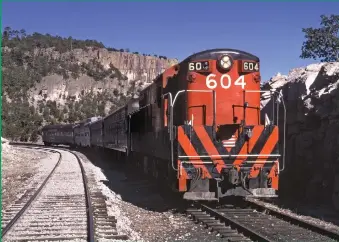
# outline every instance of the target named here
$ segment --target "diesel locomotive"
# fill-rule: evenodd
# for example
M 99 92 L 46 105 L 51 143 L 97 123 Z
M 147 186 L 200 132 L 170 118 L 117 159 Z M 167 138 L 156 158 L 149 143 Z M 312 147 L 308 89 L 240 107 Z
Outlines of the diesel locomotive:
M 273 110 L 270 114 L 271 120 L 267 115 L 261 116 L 260 101 L 261 92 L 260 87 L 260 62 L 258 57 L 243 51 L 232 49 L 213 49 L 193 54 L 178 64 L 169 68 L 156 78 L 151 85 L 141 91 L 139 98 L 130 100 L 127 104 L 108 116 L 89 125 L 91 145 L 114 150 L 123 154 L 129 167 L 137 167 L 141 171 L 164 182 L 177 191 L 183 194 L 185 200 L 217 200 L 222 197 L 233 196 L 276 197 L 278 189 L 280 165 L 285 148 L 280 152 L 279 143 L 284 140 L 284 135 L 279 139 L 280 133 L 278 127 L 280 102 L 272 103 Z M 273 100 L 282 100 L 280 94 L 269 92 Z M 283 106 L 284 116 L 286 112 Z

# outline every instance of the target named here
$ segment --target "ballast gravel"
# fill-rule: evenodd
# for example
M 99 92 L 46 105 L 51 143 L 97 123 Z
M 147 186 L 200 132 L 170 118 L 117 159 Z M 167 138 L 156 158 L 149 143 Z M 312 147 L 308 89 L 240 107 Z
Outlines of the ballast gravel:
M 302 215 L 296 212 L 289 209 L 283 208 L 274 204 L 262 201 L 253 198 L 249 198 L 246 200 L 253 201 L 266 207 L 280 212 L 299 219 L 304 220 L 312 224 L 319 226 L 321 226 L 329 230 L 339 233 L 339 226 L 333 223 L 329 222 L 327 222 L 323 219 L 319 219 L 314 217 Z M 315 210 L 315 208 L 307 208 L 310 210 Z M 308 211 L 304 211 L 305 213 Z M 339 213 L 338 216 L 339 218 Z
M 22 196 L 29 187 L 33 187 L 35 183 L 41 181 L 41 176 L 45 176 L 53 168 L 56 163 L 58 156 L 57 154 L 52 154 L 45 151 L 28 149 L 12 146 L 7 143 L 2 143 L 2 206 L 2 211 L 6 210 L 13 203 Z
M 77 161 L 73 155 L 66 151 L 60 151 L 62 155 L 61 163 L 57 168 L 37 197 L 7 234 L 4 241 L 31 241 L 40 240 L 49 241 L 57 239 L 81 239 L 86 242 L 87 234 L 87 218 L 84 188 L 81 171 Z M 9 211 L 4 214 L 8 216 L 13 214 Z M 14 210 L 13 212 L 18 212 Z
M 148 181 L 127 179 L 126 175 L 123 170 L 112 166 L 114 158 L 100 156 L 100 153 L 88 152 L 84 153 L 76 152 L 81 157 L 85 170 L 91 170 L 95 177 L 95 183 L 106 199 L 107 212 L 109 216 L 114 216 L 117 220 L 116 225 L 118 234 L 125 234 L 129 236 L 130 241 L 217 241 L 224 240 L 215 234 L 210 232 L 201 225 L 194 224 L 190 219 L 180 213 L 176 213 L 175 206 L 172 206 L 166 199 L 159 195 L 159 191 Z M 14 201 L 22 196 L 27 188 L 41 180 L 54 166 L 58 158 L 58 154 L 52 154 L 46 151 L 13 147 L 7 143 L 2 143 L 2 199 L 2 212 L 14 202 Z M 305 219 L 312 223 L 320 224 L 329 229 L 339 231 L 338 226 L 311 217 L 298 215 L 289 210 L 284 209 L 266 202 L 266 206 L 274 208 L 300 218 Z
M 82 153 L 77 152 L 83 161 L 87 169 L 93 169 L 96 175 L 96 180 L 102 192 L 106 197 L 106 203 L 109 213 L 115 216 L 117 220 L 117 227 L 119 234 L 128 234 L 131 241 L 217 241 L 224 240 L 216 234 L 210 232 L 201 225 L 196 224 L 184 215 L 175 212 L 175 208 L 159 195 L 148 181 L 128 181 L 123 171 L 119 169 L 110 168 L 110 158 L 99 157 L 98 153 Z

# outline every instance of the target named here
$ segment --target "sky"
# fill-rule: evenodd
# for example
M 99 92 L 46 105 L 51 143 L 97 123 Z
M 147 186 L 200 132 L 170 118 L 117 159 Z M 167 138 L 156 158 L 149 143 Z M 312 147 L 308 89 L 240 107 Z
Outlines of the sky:
M 290 69 L 303 66 L 317 62 L 316 60 L 304 60 L 299 58 L 304 37 L 302 28 L 313 27 L 320 27 L 320 15 L 339 14 L 339 1 L 335 2 L 252 2 L 246 1 L 234 2 L 200 2 L 156 2 L 152 1 L 144 2 L 78 2 L 55 2 L 4 2 L 2 10 L 2 28 L 9 26 L 13 29 L 25 29 L 28 33 L 37 32 L 81 39 L 94 39 L 100 41 L 106 45 L 117 49 L 125 48 L 142 53 L 161 55 L 182 60 L 194 53 L 208 49 L 217 48 L 228 48 L 237 49 L 249 52 L 259 57 L 261 62 L 261 73 L 263 82 L 278 73 L 287 74 Z

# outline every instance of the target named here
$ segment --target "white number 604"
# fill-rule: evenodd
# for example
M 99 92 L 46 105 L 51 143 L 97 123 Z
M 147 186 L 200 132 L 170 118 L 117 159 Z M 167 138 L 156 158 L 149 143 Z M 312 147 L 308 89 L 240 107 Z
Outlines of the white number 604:
M 222 88 L 226 89 L 230 88 L 232 84 L 232 80 L 229 74 L 223 74 L 220 78 L 220 84 Z M 206 78 L 206 86 L 210 89 L 215 89 L 217 86 L 217 81 L 214 79 L 213 79 L 216 75 L 212 73 L 213 74 L 209 74 Z M 235 80 L 234 85 L 237 85 L 242 87 L 242 89 L 244 89 L 246 84 L 244 75 L 240 76 Z

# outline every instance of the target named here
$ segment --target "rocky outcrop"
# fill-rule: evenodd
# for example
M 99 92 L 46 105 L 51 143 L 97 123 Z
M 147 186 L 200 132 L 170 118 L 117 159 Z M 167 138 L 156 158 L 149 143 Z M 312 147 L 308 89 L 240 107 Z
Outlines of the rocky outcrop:
M 99 64 L 102 69 L 101 72 L 107 71 L 106 75 L 98 81 L 87 73 L 82 71 L 75 78 L 72 74 L 72 72 L 66 69 L 68 76 L 67 78 L 57 73 L 50 73 L 42 78 L 41 82 L 36 84 L 29 92 L 29 96 L 33 98 L 35 107 L 39 101 L 46 100 L 55 101 L 62 106 L 68 97 L 72 97 L 76 101 L 86 93 L 91 92 L 95 94 L 105 91 L 112 94 L 115 92 L 125 96 L 130 96 L 128 92 L 137 84 L 137 89 L 142 89 L 149 85 L 155 77 L 169 67 L 177 63 L 177 59 L 168 59 L 116 51 L 109 51 L 105 48 L 97 49 L 99 48 L 76 49 L 68 52 L 62 53 L 53 50 L 52 47 L 47 49 L 37 49 L 33 52 L 37 55 L 42 55 L 48 57 L 48 60 L 57 60 L 63 63 L 68 63 L 68 65 L 77 65 L 80 69 L 84 64 L 88 64 L 94 62 Z M 95 65 L 88 68 L 90 71 L 95 70 Z M 119 95 L 112 95 L 112 98 L 119 98 Z M 106 111 L 111 107 L 108 104 Z
M 304 199 L 309 202 L 318 203 L 325 203 L 329 201 L 339 209 L 339 114 L 339 62 L 334 63 L 329 63 L 313 64 L 306 67 L 293 69 L 288 75 L 283 75 L 279 74 L 263 85 L 263 89 L 281 92 L 287 109 L 286 126 L 286 169 L 281 174 L 281 184 L 280 182 L 281 194 L 284 197 L 292 197 L 296 199 Z M 272 105 L 277 100 L 264 93 L 262 96 L 262 112 L 272 115 L 273 110 Z M 283 125 L 283 110 L 280 105 L 279 112 L 280 137 L 282 137 Z M 280 147 L 282 150 L 282 143 Z
M 57 123 L 74 123 L 93 116 L 105 116 L 111 113 L 125 103 L 131 97 L 138 95 L 139 91 L 150 85 L 155 78 L 166 69 L 177 63 L 178 59 L 169 59 L 163 56 L 152 56 L 144 54 L 132 53 L 111 48 L 106 49 L 103 44 L 96 41 L 84 40 L 74 40 L 70 41 L 57 36 L 43 35 L 36 33 L 32 35 L 19 37 L 12 31 L 11 38 L 5 38 L 3 42 L 3 107 L 3 133 L 5 137 L 27 141 L 28 139 L 33 141 L 37 140 L 41 127 L 46 124 Z
M 126 52 L 114 51 L 110 51 L 105 48 L 89 47 L 74 50 L 61 53 L 53 48 L 35 48 L 33 52 L 26 52 L 23 57 L 24 60 L 43 58 L 39 64 L 44 66 L 41 70 L 42 79 L 33 86 L 29 91 L 29 96 L 32 104 L 36 107 L 39 101 L 54 101 L 63 106 L 67 97 L 71 97 L 75 101 L 79 100 L 85 93 L 92 92 L 95 94 L 105 91 L 109 93 L 118 93 L 124 96 L 128 96 L 136 90 L 130 90 L 137 84 L 137 89 L 142 89 L 151 83 L 154 78 L 166 69 L 174 64 L 178 63 L 178 59 L 168 59 L 165 57 L 160 57 Z M 3 51 L 7 53 L 13 52 L 13 49 L 4 46 Z M 119 98 L 119 95 L 112 95 L 112 98 Z
M 71 60 L 75 63 L 81 64 L 82 63 L 89 63 L 89 61 L 94 59 L 101 63 L 105 69 L 109 69 L 111 64 L 119 70 L 123 74 L 131 80 L 143 78 L 144 81 L 149 81 L 155 78 L 155 76 L 162 72 L 167 68 L 172 65 L 178 63 L 178 59 L 168 59 L 151 56 L 129 53 L 130 52 L 110 51 L 105 48 L 88 47 L 85 49 L 74 49 L 70 51 L 63 53 L 54 50 L 54 48 L 42 49 L 36 49 L 35 54 L 45 55 L 52 59 L 60 59 L 66 61 Z
M 41 116 L 45 112 L 44 119 L 52 112 L 44 107 L 49 103 L 59 110 L 53 118 L 62 122 L 75 120 L 69 117 L 74 115 L 69 112 L 78 103 L 82 106 L 81 113 L 77 115 L 75 110 L 76 119 L 86 118 L 90 114 L 89 109 L 86 113 L 83 109 L 88 109 L 86 105 L 91 107 L 100 105 L 100 109 L 94 110 L 94 115 L 107 115 L 115 109 L 123 104 L 128 99 L 152 83 L 155 78 L 166 69 L 179 62 L 177 59 L 168 59 L 165 57 L 161 57 L 117 51 L 110 51 L 105 48 L 91 47 L 87 47 L 80 49 L 75 49 L 64 52 L 56 51 L 54 47 L 49 48 L 36 48 L 31 51 L 27 51 L 20 57 L 26 69 L 36 69 L 38 74 L 41 78 L 35 81 L 27 91 L 29 104 L 35 108 Z M 17 53 L 15 48 L 8 48 L 7 46 L 2 49 L 7 57 L 13 58 Z M 4 96 L 9 104 L 15 96 L 15 92 L 7 93 L 8 88 L 4 88 Z M 15 67 L 12 65 L 3 72 L 10 73 Z M 5 80 L 14 79 L 17 77 L 10 77 Z

